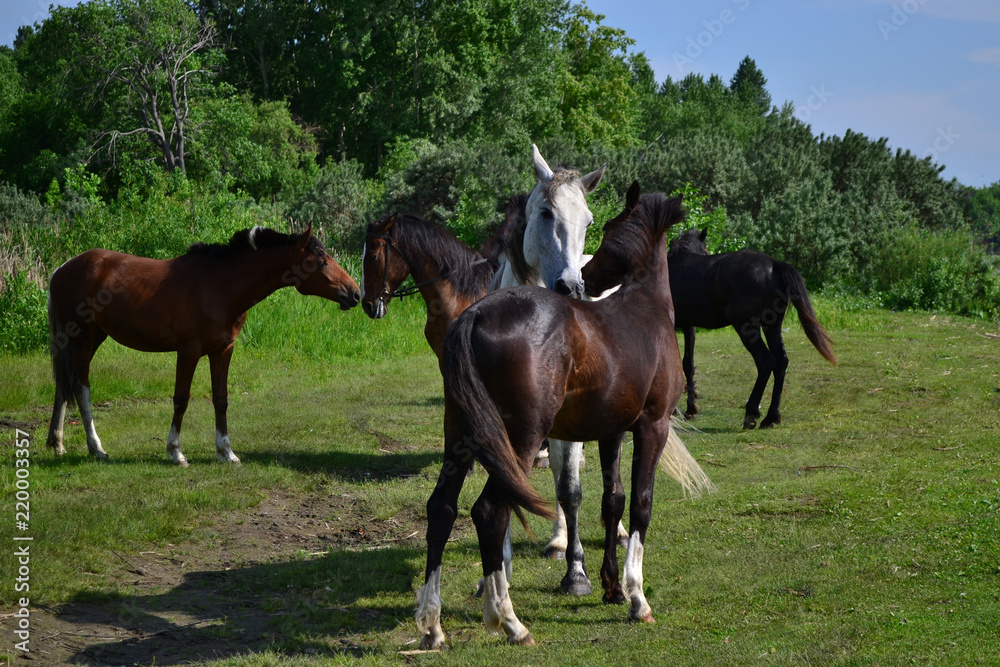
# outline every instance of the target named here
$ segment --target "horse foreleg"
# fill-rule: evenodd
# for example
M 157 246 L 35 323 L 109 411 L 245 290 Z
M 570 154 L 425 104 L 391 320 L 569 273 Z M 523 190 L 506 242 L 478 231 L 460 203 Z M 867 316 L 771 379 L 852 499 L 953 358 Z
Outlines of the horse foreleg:
M 216 441 L 217 457 L 220 462 L 240 463 L 240 459 L 232 451 L 228 432 L 227 419 L 228 397 L 228 375 L 231 358 L 233 351 L 233 345 L 231 344 L 222 350 L 209 354 L 212 388 L 213 404 L 215 413 L 216 429 Z
M 550 439 L 550 457 L 552 458 L 558 504 L 564 522 L 562 536 L 565 556 L 567 563 L 567 572 L 561 582 L 561 592 L 579 596 L 591 594 L 591 580 L 586 576 L 584 553 L 580 539 L 578 522 L 582 496 L 582 488 L 580 482 L 580 467 L 583 455 L 583 443 L 563 441 Z M 550 543 L 549 550 L 559 536 L 557 532 Z
M 492 480 L 488 480 L 482 493 L 472 509 L 472 515 L 479 539 L 484 578 L 484 620 L 487 630 L 495 632 L 505 631 L 509 644 L 530 645 L 535 644 L 529 631 L 519 620 L 514 612 L 509 595 L 509 586 L 504 567 L 503 548 L 504 536 L 507 530 L 512 509 Z
M 544 557 L 558 560 L 565 559 L 567 547 L 567 530 L 566 515 L 561 502 L 557 502 L 556 509 L 556 516 L 553 522 L 553 535 L 545 550 Z M 554 482 L 556 493 L 558 499 L 561 479 L 564 473 L 564 468 L 567 462 L 567 446 L 573 444 L 565 441 L 549 439 L 549 460 Z
M 602 501 L 602 518 L 605 528 L 604 556 L 601 571 L 601 580 L 604 591 L 603 602 L 619 604 L 626 600 L 619 581 L 619 571 L 617 557 L 618 526 L 624 512 L 625 495 L 620 476 L 620 457 L 624 432 L 608 439 L 599 441 L 599 450 L 604 486 Z
M 166 443 L 167 456 L 170 461 L 184 467 L 188 467 L 188 462 L 181 450 L 180 435 L 182 421 L 190 399 L 190 388 L 200 355 L 179 351 L 177 356 L 175 380 L 175 389 L 173 398 L 174 412 Z
M 643 557 L 645 537 L 651 518 L 656 467 L 669 435 L 669 417 L 653 423 L 640 422 L 633 432 L 632 492 L 630 506 L 630 533 L 623 574 L 623 589 L 630 602 L 629 621 L 655 622 L 643 590 Z
M 781 320 L 764 328 L 764 332 L 769 350 L 774 361 L 773 372 L 774 382 L 771 402 L 767 413 L 759 428 L 769 428 L 781 422 L 781 415 L 780 408 L 783 385 L 788 364 L 788 358 L 784 345 L 781 330 Z
M 745 407 L 744 429 L 751 429 L 755 427 L 760 416 L 760 403 L 765 389 L 775 364 L 774 358 L 765 344 L 759 328 L 754 326 L 750 323 L 746 323 L 737 329 L 743 344 L 753 358 L 757 369 L 757 378 Z
M 687 408 L 685 412 L 685 417 L 690 419 L 698 413 L 696 402 L 697 396 L 695 377 L 694 354 L 696 335 L 696 328 L 692 326 L 683 328 L 684 347 L 683 368 L 686 382 L 687 404 Z
M 446 442 L 444 460 L 437 484 L 427 503 L 427 563 L 425 573 L 425 583 L 418 593 L 415 619 L 422 636 L 421 649 L 430 650 L 439 649 L 445 644 L 446 636 L 440 624 L 441 600 L 440 587 L 443 552 L 457 515 L 457 502 L 468 471 L 472 464 L 472 448 L 455 446 L 462 441 L 454 432 L 449 436 L 449 406 L 445 406 Z

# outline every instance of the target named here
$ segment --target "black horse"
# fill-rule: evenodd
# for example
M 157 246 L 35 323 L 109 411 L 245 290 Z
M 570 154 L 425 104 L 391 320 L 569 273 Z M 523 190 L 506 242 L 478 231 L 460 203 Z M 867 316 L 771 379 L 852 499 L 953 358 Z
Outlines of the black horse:
M 760 414 L 760 402 L 770 375 L 774 375 L 772 401 L 760 428 L 767 428 L 781 422 L 780 403 L 783 383 L 788 363 L 781 332 L 783 320 L 789 301 L 795 306 L 806 335 L 823 357 L 836 365 L 830 337 L 816 319 L 803 279 L 795 268 L 758 251 L 746 250 L 709 256 L 705 242 L 705 231 L 689 230 L 671 243 L 669 254 L 669 275 L 675 310 L 675 328 L 684 334 L 683 368 L 686 380 L 687 402 L 686 416 L 697 414 L 694 357 L 695 327 L 714 329 L 733 326 L 755 361 L 758 375 L 745 409 L 744 428 L 753 429 Z

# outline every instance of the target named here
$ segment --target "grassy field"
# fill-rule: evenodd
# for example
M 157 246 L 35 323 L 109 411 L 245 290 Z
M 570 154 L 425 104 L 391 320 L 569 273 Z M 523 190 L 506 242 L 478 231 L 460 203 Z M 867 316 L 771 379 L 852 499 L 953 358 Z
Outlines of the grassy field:
M 425 503 L 440 467 L 442 398 L 436 362 L 422 338 L 423 303 L 393 303 L 385 321 L 292 294 L 278 294 L 254 310 L 232 365 L 229 428 L 241 466 L 216 464 L 207 363 L 197 373 L 181 441 L 192 466 L 181 470 L 166 463 L 164 442 L 171 415 L 173 356 L 140 354 L 109 343 L 98 353 L 92 373 L 97 428 L 113 461 L 103 466 L 89 459 L 81 426 L 67 426 L 67 456 L 58 461 L 44 447 L 53 387 L 44 355 L 0 357 L 0 402 L 4 535 L 14 534 L 14 428 L 31 432 L 31 593 L 34 663 L 275 665 L 372 664 L 587 664 L 610 659 L 626 664 L 735 665 L 998 664 L 1000 621 L 1000 345 L 995 327 L 951 316 L 848 309 L 818 298 L 819 317 L 834 338 L 840 366 L 829 365 L 811 348 L 793 317 L 786 320 L 790 364 L 780 427 L 744 433 L 741 410 L 753 381 L 753 363 L 731 330 L 701 333 L 696 357 L 702 413 L 683 438 L 720 490 L 711 496 L 683 503 L 674 481 L 661 478 L 646 548 L 645 582 L 656 625 L 629 625 L 625 607 L 604 606 L 598 594 L 572 599 L 558 594 L 564 564 L 539 557 L 549 535 L 548 523 L 532 516 L 533 537 L 515 529 L 513 605 L 539 644 L 531 649 L 509 647 L 483 630 L 481 603 L 472 597 L 481 571 L 469 510 L 485 480 L 481 469 L 468 480 L 443 571 L 443 623 L 452 645 L 443 654 L 415 654 L 414 591 L 423 583 Z M 601 539 L 597 450 L 588 445 L 582 525 L 589 574 L 598 591 Z M 15 562 L 9 540 L 0 555 L 2 605 L 13 610 Z M 549 471 L 535 471 L 532 478 L 545 497 L 554 497 Z

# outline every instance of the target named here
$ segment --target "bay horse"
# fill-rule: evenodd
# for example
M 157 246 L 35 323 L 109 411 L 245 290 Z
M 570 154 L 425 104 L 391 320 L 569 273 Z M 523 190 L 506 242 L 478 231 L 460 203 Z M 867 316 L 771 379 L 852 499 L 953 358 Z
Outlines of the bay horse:
M 782 336 L 782 324 L 789 302 L 795 307 L 806 336 L 824 358 L 836 365 L 837 360 L 831 346 L 832 341 L 815 316 L 803 278 L 794 267 L 755 250 L 744 250 L 709 256 L 705 243 L 706 231 L 688 230 L 670 244 L 670 281 L 675 297 L 676 328 L 683 332 L 684 342 L 683 364 L 686 382 L 687 402 L 686 416 L 690 418 L 697 413 L 694 356 L 696 327 L 715 329 L 732 326 L 753 358 L 757 369 L 757 378 L 745 407 L 744 429 L 754 429 L 760 416 L 760 402 L 770 375 L 774 377 L 771 404 L 759 428 L 769 428 L 781 422 L 780 402 L 788 360 Z
M 90 454 L 101 461 L 109 458 L 94 427 L 90 401 L 90 363 L 97 349 L 109 336 L 124 346 L 147 352 L 177 352 L 173 417 L 166 443 L 168 460 L 185 467 L 188 463 L 180 447 L 181 423 L 189 401 L 192 378 L 201 356 L 209 356 L 216 427 L 216 450 L 219 461 L 239 463 L 230 446 L 226 416 L 228 401 L 228 371 L 236 337 L 245 323 L 248 309 L 282 287 L 293 286 L 302 294 L 313 295 L 338 302 L 344 311 L 358 304 L 360 297 L 358 286 L 312 234 L 311 226 L 300 234 L 286 234 L 258 226 L 235 233 L 228 244 L 194 244 L 184 255 L 168 260 L 157 260 L 101 249 L 89 250 L 65 262 L 50 276 L 48 309 L 51 354 L 55 384 L 55 399 L 47 443 L 58 455 L 64 454 L 63 424 L 68 403 L 74 399 L 80 410 Z
M 440 625 L 442 556 L 457 514 L 457 500 L 470 465 L 477 459 L 490 475 L 471 512 L 479 540 L 486 589 L 484 619 L 488 629 L 505 632 L 510 644 L 533 644 L 529 630 L 516 618 L 509 595 L 502 548 L 512 510 L 522 508 L 542 516 L 552 516 L 548 506 L 526 478 L 536 452 L 547 434 L 570 441 L 598 440 L 604 483 L 602 513 L 606 528 L 601 576 L 605 603 L 630 602 L 629 619 L 653 622 L 642 584 L 643 547 L 652 509 L 654 476 L 658 461 L 694 495 L 712 488 L 709 480 L 669 425 L 684 385 L 680 357 L 671 321 L 672 305 L 663 232 L 684 217 L 679 198 L 668 199 L 662 194 L 640 195 L 638 183 L 631 184 L 623 213 L 606 224 L 604 240 L 592 260 L 582 270 L 586 293 L 595 295 L 621 282 L 621 290 L 601 301 L 579 301 L 533 285 L 494 291 L 464 311 L 448 330 L 442 357 L 445 392 L 445 458 L 437 484 L 428 501 L 427 564 L 415 614 L 424 649 L 440 648 L 447 639 Z M 632 481 L 629 536 L 623 583 L 619 583 L 616 528 L 624 512 L 625 494 L 618 474 L 623 440 L 626 431 L 633 432 Z
M 462 243 L 442 226 L 412 215 L 394 213 L 385 215 L 368 225 L 362 263 L 361 301 L 364 312 L 374 320 L 386 316 L 391 299 L 419 292 L 426 303 L 427 318 L 424 330 L 425 337 L 440 363 L 447 327 L 470 305 L 485 296 L 497 266 L 495 257 L 491 260 Z M 402 282 L 411 274 L 416 284 L 412 288 L 400 289 Z

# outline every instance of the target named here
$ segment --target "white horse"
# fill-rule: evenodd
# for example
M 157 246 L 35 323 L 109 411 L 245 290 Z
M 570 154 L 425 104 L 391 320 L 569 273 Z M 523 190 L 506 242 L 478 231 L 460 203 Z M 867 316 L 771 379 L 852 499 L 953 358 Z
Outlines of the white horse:
M 533 165 L 538 182 L 525 202 L 523 219 L 510 230 L 511 236 L 491 285 L 491 290 L 522 285 L 538 285 L 575 298 L 583 298 L 583 284 L 580 271 L 591 256 L 583 254 L 587 228 L 594 222 L 585 197 L 596 189 L 605 173 L 606 165 L 584 176 L 573 170 L 560 167 L 553 171 L 533 144 Z M 549 458 L 558 500 L 556 517 L 553 523 L 553 536 L 546 548 L 546 557 L 567 560 L 567 573 L 560 584 L 563 592 L 583 596 L 591 593 L 591 584 L 585 573 L 583 551 L 578 529 L 578 517 L 582 496 L 579 471 L 583 460 L 583 443 L 558 440 L 549 438 Z M 509 526 L 504 546 L 505 571 L 509 582 L 511 576 L 511 537 Z M 617 534 L 624 545 L 629 534 L 620 522 Z

